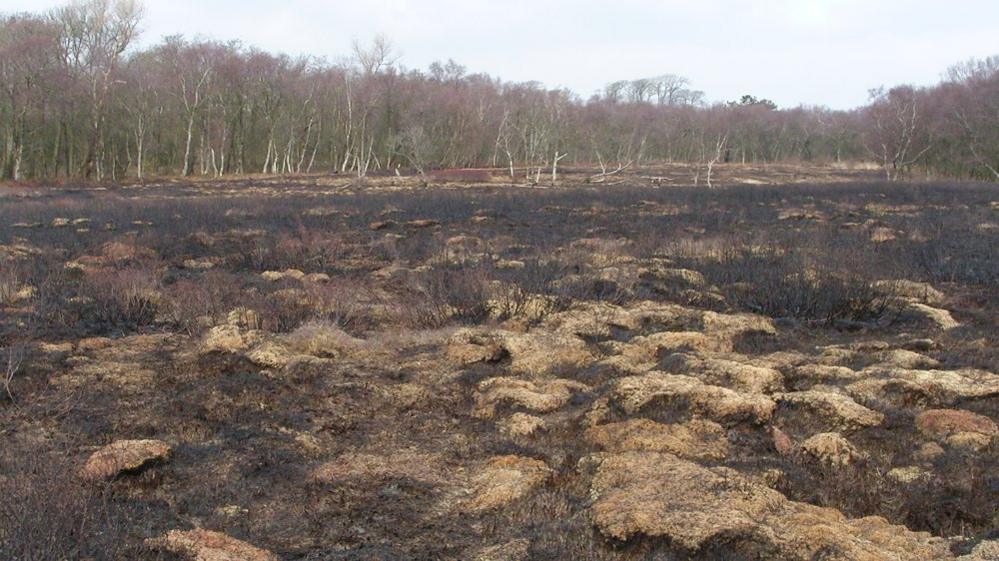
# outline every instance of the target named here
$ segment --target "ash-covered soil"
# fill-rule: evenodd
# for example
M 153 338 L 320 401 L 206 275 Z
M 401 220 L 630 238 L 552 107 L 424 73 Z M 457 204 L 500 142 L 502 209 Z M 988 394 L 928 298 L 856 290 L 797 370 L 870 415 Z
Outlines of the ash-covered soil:
M 548 189 L 487 185 L 426 188 L 389 179 L 363 184 L 307 179 L 281 186 L 277 180 L 82 189 L 8 189 L 0 201 L 0 557 L 16 559 L 375 560 L 649 560 L 714 559 L 860 560 L 997 559 L 999 543 L 999 187 L 986 184 L 816 183 L 689 188 L 628 178 L 619 186 L 574 185 Z

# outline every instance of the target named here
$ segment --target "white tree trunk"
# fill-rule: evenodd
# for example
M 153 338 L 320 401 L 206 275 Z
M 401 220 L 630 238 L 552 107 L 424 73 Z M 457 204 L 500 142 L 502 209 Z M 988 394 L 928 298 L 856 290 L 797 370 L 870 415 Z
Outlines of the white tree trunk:
M 192 171 L 191 160 L 191 153 L 193 137 L 194 116 L 193 114 L 189 116 L 186 132 L 186 139 L 182 175 L 187 176 L 191 175 Z
M 556 150 L 553 159 L 551 181 L 553 188 L 556 184 L 557 178 L 557 170 L 559 161 L 564 158 L 568 156 L 568 153 L 559 154 L 558 150 Z

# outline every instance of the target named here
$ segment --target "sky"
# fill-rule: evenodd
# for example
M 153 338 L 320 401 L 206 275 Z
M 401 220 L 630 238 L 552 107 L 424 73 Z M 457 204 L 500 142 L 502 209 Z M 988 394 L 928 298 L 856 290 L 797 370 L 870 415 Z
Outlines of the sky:
M 842 110 L 865 104 L 870 88 L 902 84 L 933 85 L 953 63 L 999 54 L 999 0 L 518 0 L 146 0 L 141 44 L 151 44 L 170 34 L 225 40 L 235 39 L 272 52 L 317 55 L 336 62 L 349 54 L 353 40 L 365 42 L 382 33 L 394 43 L 404 67 L 425 69 L 435 60 L 453 59 L 473 72 L 482 72 L 510 81 L 536 80 L 551 87 L 566 87 L 586 98 L 609 82 L 672 73 L 686 77 L 712 101 L 734 100 L 745 94 L 772 99 L 781 106 L 820 105 Z M 42 11 L 64 3 L 60 0 L 0 0 L 0 12 Z

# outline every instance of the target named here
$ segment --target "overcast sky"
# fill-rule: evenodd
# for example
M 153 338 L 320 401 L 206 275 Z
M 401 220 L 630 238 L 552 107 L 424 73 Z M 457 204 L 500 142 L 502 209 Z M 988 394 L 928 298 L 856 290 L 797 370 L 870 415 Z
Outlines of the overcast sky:
M 513 81 L 537 80 L 553 87 L 568 87 L 585 98 L 609 81 L 673 73 L 688 77 L 695 88 L 705 91 L 709 100 L 730 100 L 745 93 L 772 99 L 783 107 L 804 104 L 848 108 L 865 103 L 869 88 L 904 83 L 933 84 L 949 65 L 970 58 L 999 54 L 999 0 L 479 0 L 145 0 L 143 45 L 175 33 L 219 39 L 236 39 L 270 51 L 323 56 L 334 61 L 348 54 L 353 39 L 368 40 L 380 32 L 390 38 L 402 55 L 401 63 L 410 68 L 426 68 L 432 61 L 452 58 L 469 68 Z M 39 11 L 63 3 L 58 0 L 0 0 L 0 11 Z

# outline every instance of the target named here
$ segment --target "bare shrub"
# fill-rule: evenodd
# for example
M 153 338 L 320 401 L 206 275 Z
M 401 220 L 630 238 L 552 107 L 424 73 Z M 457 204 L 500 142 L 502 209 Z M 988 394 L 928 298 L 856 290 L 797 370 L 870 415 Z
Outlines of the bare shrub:
M 12 388 L 14 379 L 20 370 L 24 357 L 24 349 L 20 346 L 12 345 L 0 351 L 0 384 L 2 384 L 4 392 L 11 402 L 15 401 L 14 393 Z
M 570 296 L 563 291 L 559 284 L 565 273 L 565 267 L 561 262 L 554 260 L 529 259 L 523 262 L 523 267 L 499 269 L 492 274 L 503 283 L 503 289 L 494 291 L 493 300 L 496 314 L 499 319 L 528 315 L 535 321 L 540 320 L 547 314 L 567 308 L 571 301 Z
M 76 283 L 58 258 L 47 256 L 34 260 L 22 269 L 24 277 L 23 281 L 35 288 L 33 299 L 29 328 L 33 330 L 45 330 L 50 336 L 74 327 L 81 317 L 66 301 L 76 292 Z
M 406 314 L 410 323 L 424 327 L 440 327 L 452 322 L 467 324 L 480 323 L 489 317 L 491 308 L 492 280 L 484 265 L 450 265 L 445 263 L 431 269 L 414 279 L 410 287 Z
M 256 293 L 247 304 L 260 315 L 262 328 L 274 332 L 289 332 L 310 321 L 322 321 L 332 323 L 347 331 L 359 328 L 358 321 L 361 314 L 360 298 L 364 291 L 360 288 L 347 283 L 335 282 L 322 284 L 289 281 L 278 284 L 278 288 L 268 293 Z
M 361 325 L 364 309 L 362 301 L 371 298 L 366 289 L 358 284 L 343 280 L 335 280 L 328 283 L 311 284 L 306 287 L 306 292 L 313 304 L 313 315 L 308 319 L 333 324 L 346 331 L 351 332 L 366 327 Z
M 154 259 L 156 255 L 152 249 L 139 245 L 131 235 L 122 239 L 105 243 L 101 246 L 100 253 L 108 262 L 121 267 L 132 265 L 133 266 Z
M 238 251 L 232 264 L 257 271 L 270 270 L 298 269 L 308 272 L 336 270 L 350 250 L 350 245 L 343 235 L 320 229 L 311 229 L 300 226 L 290 232 L 284 231 L 274 236 L 256 237 L 236 241 Z
M 863 462 L 844 466 L 806 465 L 795 461 L 794 465 L 786 465 L 785 476 L 777 482 L 776 488 L 792 499 L 838 509 L 852 517 L 880 515 L 899 524 L 905 518 L 904 489 L 887 477 L 885 468 L 872 462 Z
M 910 527 L 931 532 L 936 535 L 949 536 L 975 536 L 994 531 L 995 504 L 999 497 L 999 491 L 994 483 L 999 464 L 999 446 L 994 442 L 974 456 L 958 450 L 950 450 L 934 461 L 935 467 L 933 476 L 919 485 L 910 486 L 904 495 L 904 523 Z
M 891 257 L 906 274 L 906 278 L 917 278 L 932 282 L 958 283 L 985 288 L 982 292 L 988 305 L 999 303 L 999 228 L 982 228 L 978 226 L 989 221 L 989 217 L 971 217 L 964 215 L 935 214 L 930 210 L 926 210 L 925 215 L 918 218 L 913 226 L 920 234 L 913 239 L 898 240 L 891 245 Z
M 281 288 L 265 294 L 258 294 L 251 306 L 258 314 L 261 320 L 261 327 L 266 330 L 274 332 L 289 332 L 313 317 L 315 313 L 315 304 L 305 291 L 299 288 Z
M 578 300 L 606 302 L 617 305 L 622 305 L 634 299 L 634 294 L 628 280 L 619 275 L 610 277 L 606 276 L 595 276 L 588 274 L 586 275 L 570 275 L 563 279 L 559 286 L 559 293 L 569 302 Z
M 34 450 L 13 450 L 0 459 L 0 497 L 0 555 L 1 559 L 42 561 L 69 559 L 89 559 L 95 561 L 117 561 L 127 558 L 128 539 L 125 527 L 127 518 L 119 507 L 114 504 L 109 489 L 85 485 L 77 477 L 71 464 L 66 461 L 41 456 Z
M 217 324 L 224 320 L 229 312 L 243 303 L 244 294 L 238 277 L 228 272 L 212 270 L 194 278 L 179 280 L 165 288 L 164 293 L 168 317 L 172 323 L 176 324 L 190 334 L 198 334 L 207 327 Z
M 885 458 L 877 458 L 847 466 L 787 465 L 777 488 L 793 499 L 836 509 L 852 517 L 878 515 L 918 531 L 927 531 L 940 536 L 975 536 L 992 530 L 998 490 L 987 484 L 997 467 L 994 444 L 978 455 L 972 456 L 960 451 L 950 451 L 934 460 L 934 469 L 925 471 L 923 476 L 909 482 L 900 482 L 890 476 L 890 465 Z
M 890 292 L 874 285 L 875 280 L 866 275 L 859 261 L 838 263 L 835 267 L 808 259 L 796 249 L 771 245 L 762 247 L 734 247 L 726 249 L 715 259 L 706 260 L 699 265 L 710 282 L 722 285 L 730 302 L 745 310 L 773 317 L 830 322 L 835 320 L 874 321 L 890 318 L 895 300 Z
M 397 242 L 397 238 L 393 236 L 385 236 L 369 244 L 372 256 L 377 260 L 390 263 L 400 260 L 400 250 Z
M 302 324 L 284 339 L 291 348 L 314 356 L 334 356 L 357 344 L 359 340 L 350 336 L 337 324 L 322 320 L 313 320 Z
M 274 260 L 276 268 L 295 268 L 308 271 L 317 270 L 330 270 L 337 266 L 350 248 L 341 235 L 333 234 L 323 230 L 317 230 L 299 227 L 294 235 L 280 235 L 274 245 Z
M 0 265 L 0 305 L 8 305 L 14 302 L 20 289 L 20 281 L 17 269 L 12 264 L 4 263 Z
M 89 275 L 81 281 L 79 293 L 85 300 L 82 321 L 102 329 L 118 329 L 127 330 L 149 325 L 153 323 L 160 303 L 159 282 L 155 274 L 151 271 L 143 269 L 122 269 L 111 271 L 101 271 Z

